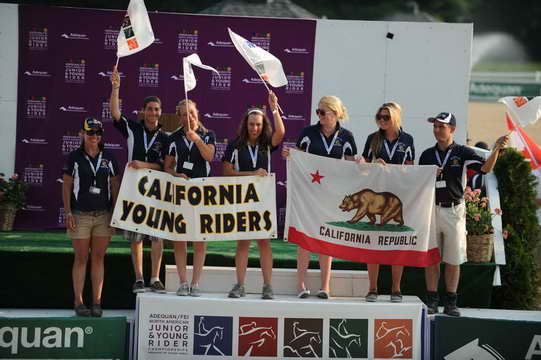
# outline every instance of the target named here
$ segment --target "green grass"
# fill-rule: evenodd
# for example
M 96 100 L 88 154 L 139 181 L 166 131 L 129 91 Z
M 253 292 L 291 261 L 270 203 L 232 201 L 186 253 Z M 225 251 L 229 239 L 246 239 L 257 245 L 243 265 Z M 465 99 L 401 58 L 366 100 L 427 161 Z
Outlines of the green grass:
M 383 226 L 376 224 L 371 224 L 367 222 L 359 222 L 352 224 L 345 222 L 328 222 L 327 224 L 340 227 L 361 231 L 379 231 L 398 232 L 411 231 L 415 231 L 414 229 L 405 225 L 391 224 L 386 224 Z

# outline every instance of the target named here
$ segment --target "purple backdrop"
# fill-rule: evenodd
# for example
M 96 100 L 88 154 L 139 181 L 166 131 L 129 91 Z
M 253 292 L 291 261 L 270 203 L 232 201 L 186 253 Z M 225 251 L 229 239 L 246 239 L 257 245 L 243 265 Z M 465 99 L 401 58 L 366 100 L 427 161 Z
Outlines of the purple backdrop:
M 109 75 L 116 58 L 116 36 L 125 11 L 113 11 L 20 5 L 19 10 L 19 72 L 16 161 L 15 168 L 31 185 L 27 208 L 18 214 L 15 228 L 38 230 L 65 226 L 61 196 L 61 172 L 65 155 L 79 146 L 78 132 L 83 118 L 92 115 L 104 120 L 106 148 L 114 151 L 123 168 L 127 156 L 124 139 L 112 128 L 108 102 L 110 91 Z M 220 159 L 228 140 L 234 138 L 242 115 L 248 107 L 267 105 L 267 93 L 256 74 L 236 51 L 229 39 L 227 27 L 274 54 L 282 61 L 289 83 L 286 87 L 274 89 L 285 112 L 284 120 L 286 128 L 285 144 L 294 142 L 301 129 L 310 123 L 313 63 L 316 21 L 309 20 L 227 17 L 156 13 L 150 13 L 156 39 L 155 43 L 140 53 L 120 59 L 119 68 L 122 77 L 121 98 L 123 112 L 135 117 L 144 97 L 157 94 L 162 100 L 164 113 L 174 112 L 176 102 L 184 96 L 181 65 L 183 57 L 195 52 L 199 54 L 203 62 L 220 70 L 220 79 L 209 72 L 194 68 L 199 85 L 187 95 L 198 103 L 201 119 L 205 126 L 215 131 L 218 139 L 216 160 L 213 164 L 213 174 L 221 174 Z M 277 175 L 277 199 L 279 226 L 283 226 L 285 211 L 285 163 L 278 151 L 273 154 L 272 166 Z

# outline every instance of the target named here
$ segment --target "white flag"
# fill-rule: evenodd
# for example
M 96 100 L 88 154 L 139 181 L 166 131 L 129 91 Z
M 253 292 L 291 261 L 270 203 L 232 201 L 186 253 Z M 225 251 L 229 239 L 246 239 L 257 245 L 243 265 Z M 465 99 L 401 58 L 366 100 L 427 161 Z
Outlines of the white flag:
M 288 84 L 288 82 L 286 77 L 280 60 L 268 52 L 242 37 L 235 33 L 229 28 L 228 29 L 230 37 L 235 47 L 252 68 L 260 75 L 263 80 L 267 81 L 274 87 L 280 87 Z
M 117 56 L 120 57 L 129 56 L 142 50 L 149 46 L 154 42 L 155 38 L 145 5 L 143 0 L 130 0 L 130 2 L 117 39 Z
M 202 63 L 198 55 L 194 53 L 189 56 L 183 58 L 183 67 L 184 83 L 185 91 L 188 92 L 196 87 L 196 79 L 192 67 L 194 65 L 203 69 L 212 71 L 219 75 L 219 73 L 217 70 L 210 66 L 202 64 Z
M 504 97 L 499 99 L 498 101 L 506 105 L 514 121 L 519 124 L 523 127 L 536 122 L 541 118 L 541 96 L 530 98 L 532 97 Z

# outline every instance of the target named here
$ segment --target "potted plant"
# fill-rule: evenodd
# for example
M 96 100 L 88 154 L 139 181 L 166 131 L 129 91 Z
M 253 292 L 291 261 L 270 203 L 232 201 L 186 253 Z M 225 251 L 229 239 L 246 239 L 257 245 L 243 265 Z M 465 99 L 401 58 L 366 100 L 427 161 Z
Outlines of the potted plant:
M 29 187 L 27 183 L 20 179 L 16 173 L 8 179 L 6 179 L 4 174 L 0 173 L 0 231 L 10 231 L 12 230 L 15 217 L 17 211 L 25 206 L 26 198 L 26 193 Z
M 493 237 L 494 229 L 492 225 L 492 217 L 496 215 L 502 215 L 501 209 L 494 209 L 493 213 L 489 206 L 489 199 L 486 197 L 481 197 L 481 192 L 479 189 L 473 190 L 467 186 L 464 194 L 466 209 L 467 247 L 467 253 L 468 261 L 477 263 L 490 261 L 493 254 L 494 241 Z

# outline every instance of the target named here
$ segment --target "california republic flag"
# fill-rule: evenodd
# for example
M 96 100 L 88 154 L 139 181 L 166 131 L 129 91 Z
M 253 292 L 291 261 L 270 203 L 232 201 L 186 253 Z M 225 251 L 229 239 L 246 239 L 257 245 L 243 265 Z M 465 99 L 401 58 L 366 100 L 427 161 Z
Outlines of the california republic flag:
M 291 150 L 287 168 L 288 180 L 285 237 L 287 241 L 295 243 L 309 251 L 358 262 L 425 267 L 440 261 L 439 250 L 437 246 L 434 214 L 436 166 L 392 165 L 367 164 L 359 165 L 351 161 L 339 160 L 318 156 L 295 150 Z
M 122 24 L 117 40 L 117 57 L 122 57 L 134 54 L 144 49 L 152 44 L 155 39 L 148 13 L 143 0 L 130 0 L 127 11 Z

